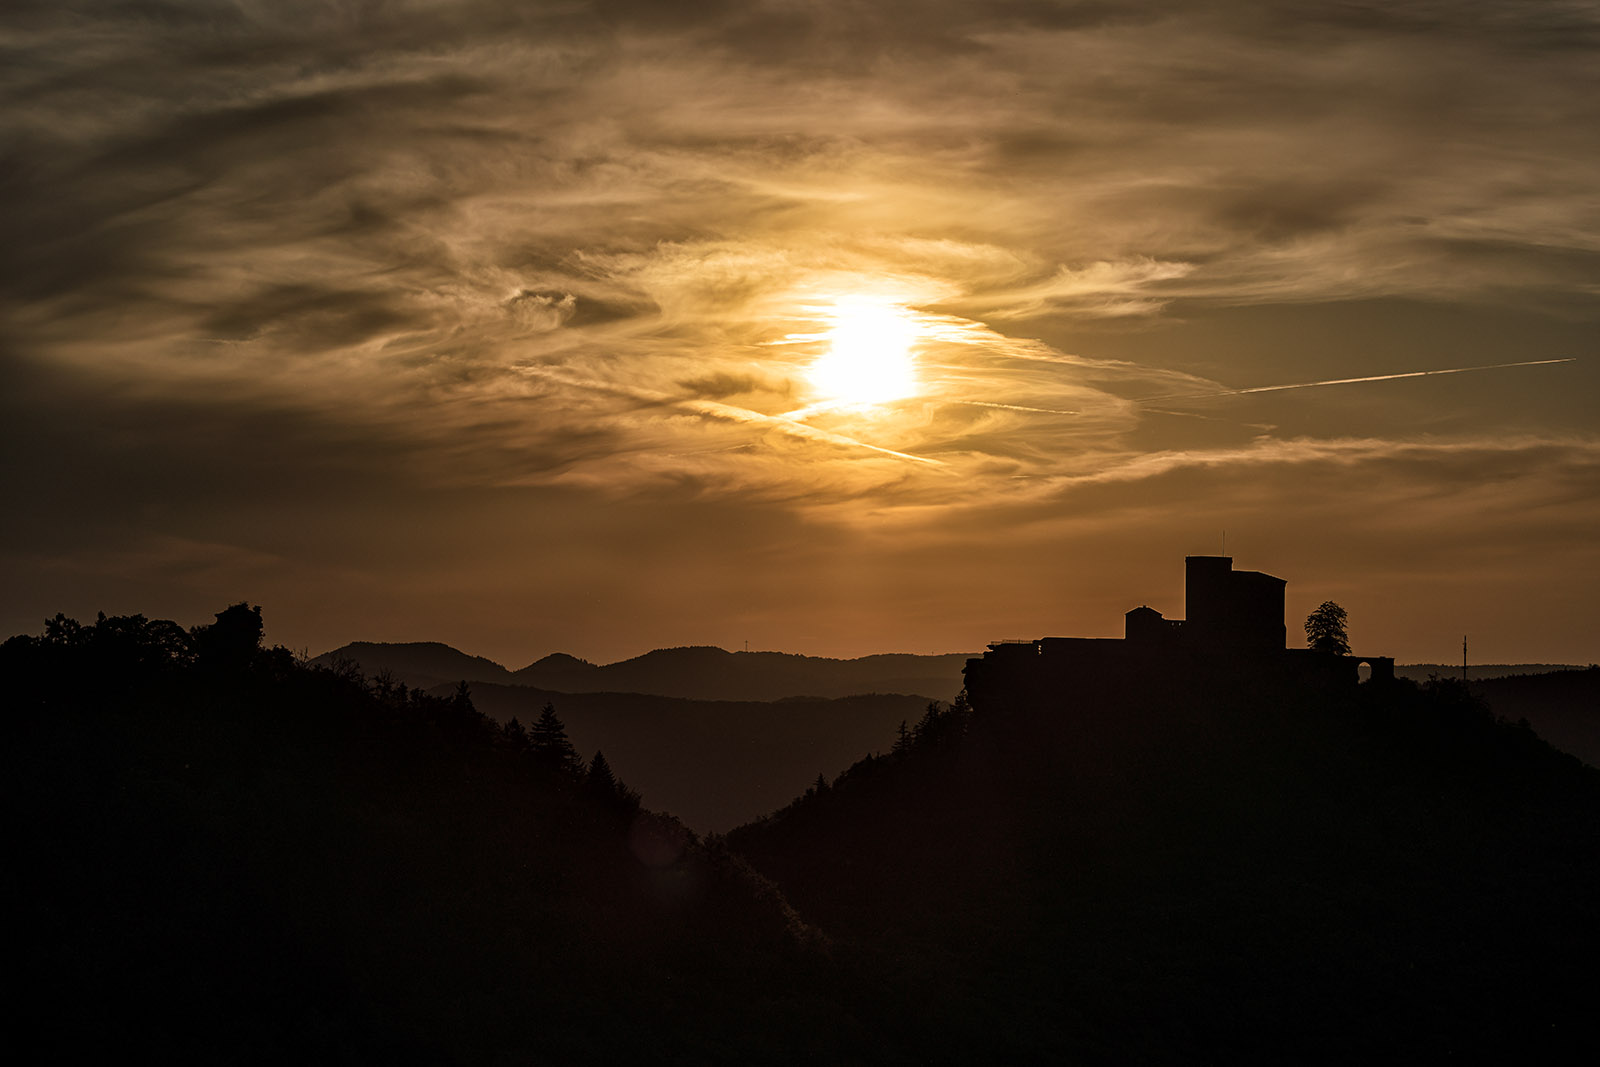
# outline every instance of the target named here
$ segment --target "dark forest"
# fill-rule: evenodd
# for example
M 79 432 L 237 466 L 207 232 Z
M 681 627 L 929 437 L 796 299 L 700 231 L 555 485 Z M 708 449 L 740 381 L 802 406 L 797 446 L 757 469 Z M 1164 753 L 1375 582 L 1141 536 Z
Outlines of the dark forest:
M 698 834 L 627 787 L 628 768 L 573 749 L 556 706 L 529 722 L 496 723 L 476 711 L 466 683 L 446 697 L 263 646 L 260 610 L 236 604 L 193 630 L 139 616 L 53 621 L 0 647 L 14 727 L 6 752 L 18 834 L 6 877 L 17 903 L 20 1043 L 63 1061 L 142 1055 L 180 1062 L 278 1061 L 303 1056 L 389 1062 L 1128 1062 L 1165 1063 L 1516 1060 L 1591 1063 L 1600 1051 L 1592 1023 L 1600 929 L 1600 773 L 1495 714 L 1457 680 L 1393 681 L 1325 691 L 1286 685 L 1224 686 L 1176 676 L 1094 685 L 998 707 L 936 703 L 853 765 L 796 784 L 793 803 L 724 836 Z

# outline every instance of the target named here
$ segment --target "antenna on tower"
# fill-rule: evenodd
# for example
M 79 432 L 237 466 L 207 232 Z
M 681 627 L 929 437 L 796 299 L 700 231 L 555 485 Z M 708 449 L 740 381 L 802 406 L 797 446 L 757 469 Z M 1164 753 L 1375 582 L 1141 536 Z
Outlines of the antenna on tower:
M 1222 555 L 1227 556 L 1226 541 L 1226 531 L 1225 528 L 1222 532 Z

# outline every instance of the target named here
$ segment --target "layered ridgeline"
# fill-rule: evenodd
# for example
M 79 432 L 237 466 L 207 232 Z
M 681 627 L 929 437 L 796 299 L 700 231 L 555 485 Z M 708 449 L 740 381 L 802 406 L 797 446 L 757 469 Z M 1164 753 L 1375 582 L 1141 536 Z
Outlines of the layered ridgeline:
M 521 686 L 470 683 L 474 706 L 499 722 L 531 723 L 545 706 L 555 707 L 580 751 L 604 750 L 616 765 L 629 768 L 630 781 L 656 804 L 699 832 L 722 832 L 781 806 L 794 796 L 796 786 L 849 764 L 863 752 L 887 744 L 901 723 L 915 723 L 930 702 L 921 696 L 874 694 L 830 699 L 798 698 L 766 702 L 693 700 L 631 693 L 563 693 Z M 446 696 L 454 687 L 445 684 L 428 692 Z
M 582 751 L 601 749 L 630 771 L 631 780 L 655 803 L 700 831 L 721 832 L 784 804 L 793 794 L 795 784 L 845 765 L 921 715 L 931 700 L 950 701 L 960 689 L 965 654 L 936 656 L 889 654 L 842 660 L 767 652 L 744 653 L 706 647 L 663 648 L 619 663 L 598 666 L 558 652 L 517 671 L 438 643 L 355 643 L 312 660 L 312 665 L 344 665 L 445 696 L 462 680 L 469 683 L 475 707 L 499 721 L 529 723 L 547 703 L 554 706 Z
M 836 659 L 775 652 L 730 652 L 717 647 L 693 646 L 656 650 L 625 660 L 599 666 L 563 653 L 550 654 L 514 672 L 494 662 L 435 642 L 384 643 L 356 642 L 314 658 L 313 664 L 353 663 L 371 677 L 384 672 L 409 685 L 427 687 L 463 680 L 525 686 L 567 693 L 634 693 L 698 700 L 770 701 L 793 697 L 837 697 L 867 694 L 907 694 L 949 702 L 959 690 L 967 653 L 940 655 L 882 654 L 850 659 Z
M 0 677 L 14 708 L 5 769 L 20 816 L 7 871 L 25 986 L 15 1005 L 22 1042 L 66 1060 L 136 1056 L 189 1063 L 338 1057 L 363 1062 L 1382 1062 L 1458 1060 L 1589 1063 L 1600 1052 L 1590 1020 L 1600 927 L 1600 774 L 1491 714 L 1453 681 L 1313 691 L 1193 678 L 1095 679 L 1015 702 L 936 707 L 782 809 L 723 838 L 700 838 L 652 807 L 624 761 L 574 751 L 556 714 L 508 728 L 480 714 L 466 689 L 439 696 L 262 648 L 260 615 L 240 604 L 194 631 L 137 617 L 51 625 L 0 646 Z
M 745 653 L 705 647 L 668 648 L 604 666 L 556 652 L 518 671 L 439 643 L 357 643 L 315 658 L 313 665 L 351 665 L 367 674 L 449 695 L 460 680 L 469 682 L 476 707 L 500 722 L 530 722 L 546 704 L 554 705 L 582 750 L 602 749 L 629 767 L 632 779 L 655 803 L 702 832 L 721 832 L 784 804 L 797 785 L 846 765 L 862 753 L 885 749 L 902 722 L 916 722 L 931 699 L 947 703 L 961 690 L 965 654 L 926 656 L 891 654 L 841 660 L 767 652 Z M 1523 686 L 1513 680 L 1480 691 L 1501 715 L 1528 719 L 1541 734 L 1590 762 L 1600 764 L 1600 716 L 1569 710 L 1566 703 L 1519 699 Z M 1396 670 L 1423 680 L 1444 670 L 1436 664 Z M 1550 665 L 1531 665 L 1525 672 L 1509 666 L 1472 668 L 1481 674 L 1528 673 Z
M 427 688 L 462 681 L 524 686 L 563 693 L 619 692 L 703 700 L 771 701 L 794 697 L 836 697 L 869 694 L 907 694 L 949 702 L 962 687 L 962 670 L 970 654 L 919 655 L 894 653 L 839 659 L 774 652 L 734 652 L 702 645 L 657 650 L 602 666 L 564 653 L 553 653 L 517 670 L 438 642 L 353 642 L 312 659 L 314 665 L 352 664 L 372 678 L 385 673 L 409 686 Z M 1471 680 L 1579 669 L 1573 664 L 1483 664 L 1470 667 Z M 1403 664 L 1395 666 L 1397 676 L 1424 682 L 1431 676 L 1458 677 L 1461 665 Z

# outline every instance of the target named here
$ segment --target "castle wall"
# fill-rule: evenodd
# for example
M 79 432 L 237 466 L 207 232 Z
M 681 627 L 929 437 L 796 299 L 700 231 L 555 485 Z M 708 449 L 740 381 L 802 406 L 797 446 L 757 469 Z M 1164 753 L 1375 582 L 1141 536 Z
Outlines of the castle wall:
M 1201 685 L 1248 678 L 1254 683 L 1322 687 L 1356 686 L 1359 663 L 1370 664 L 1374 680 L 1393 679 L 1393 660 L 1383 657 L 1341 657 L 1286 647 L 1285 581 L 1260 571 L 1233 571 L 1231 556 L 1189 556 L 1185 561 L 1186 620 L 1168 619 L 1145 605 L 1125 614 L 1125 639 L 1044 638 L 1031 642 L 996 643 L 985 656 L 969 660 L 965 671 L 967 690 L 975 708 L 1031 702 L 1106 684 L 1136 689 L 1161 679 Z

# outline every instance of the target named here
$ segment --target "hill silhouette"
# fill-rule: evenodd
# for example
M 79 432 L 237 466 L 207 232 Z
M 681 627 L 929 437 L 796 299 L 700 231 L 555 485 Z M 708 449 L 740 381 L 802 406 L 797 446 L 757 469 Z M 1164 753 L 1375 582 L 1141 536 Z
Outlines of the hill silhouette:
M 1371 684 L 1343 693 L 1173 675 L 1110 687 L 1091 677 L 1073 692 L 928 716 L 886 756 L 865 758 L 780 811 L 729 834 L 732 845 L 781 886 L 797 910 L 839 939 L 841 955 L 860 952 L 864 975 L 885 967 L 901 979 L 880 1007 L 891 1044 L 912 1060 L 1263 1063 L 1477 1060 L 1591 1062 L 1600 1045 L 1588 1022 L 1600 941 L 1600 775 L 1521 728 L 1495 719 L 1457 682 Z
M 348 663 L 370 677 L 386 674 L 407 686 L 424 688 L 464 680 L 471 682 L 511 682 L 512 672 L 492 660 L 462 652 L 441 642 L 354 642 L 310 660 L 312 666 L 329 667 Z
M 793 974 L 807 975 L 818 942 L 772 887 L 721 846 L 645 810 L 599 754 L 580 762 L 554 717 L 511 730 L 485 719 L 463 693 L 439 698 L 351 671 L 298 666 L 286 650 L 260 648 L 260 613 L 239 604 L 194 631 L 133 615 L 82 626 L 58 616 L 40 637 L 15 637 L 0 647 L 0 676 L 15 699 L 4 771 L 26 817 L 12 838 L 7 872 L 14 958 L 29 980 L 12 998 L 17 1042 L 67 1062 L 135 1058 L 181 1063 L 283 1062 L 306 1058 L 400 1063 L 749 1061 L 769 1041 L 804 1050 L 837 1022 L 825 1001 L 813 1011 L 793 1005 Z
M 1600 668 L 1579 669 L 1511 675 L 1468 682 L 1470 689 L 1498 715 L 1511 721 L 1526 720 L 1538 734 L 1560 749 L 1576 756 L 1593 766 L 1600 767 Z
M 550 653 L 521 670 L 540 676 L 564 673 L 579 673 L 596 667 L 592 662 L 564 653 Z
M 580 672 L 566 671 L 558 673 L 536 670 L 538 663 L 515 673 L 515 681 L 571 692 L 632 692 L 706 700 L 774 701 L 791 697 L 840 697 L 868 693 L 898 693 L 948 701 L 958 693 L 967 654 L 933 655 L 881 654 L 851 659 L 836 659 L 775 652 L 731 652 L 708 645 L 655 650 L 640 656 Z
M 601 749 L 657 807 L 674 815 L 699 832 L 722 832 L 785 804 L 792 796 L 796 784 L 850 763 L 863 751 L 883 743 L 903 720 L 914 722 L 924 713 L 927 701 L 917 696 L 871 694 L 828 699 L 802 698 L 766 702 L 693 700 L 633 693 L 562 693 L 527 687 L 477 683 L 470 688 L 475 706 L 501 723 L 516 717 L 527 723 L 548 702 L 558 710 L 574 743 L 584 752 Z M 453 687 L 443 686 L 430 691 L 443 696 Z
M 1449 679 L 1316 689 L 1239 676 L 1147 672 L 1116 681 L 1090 675 L 1052 691 L 933 707 L 834 778 L 819 777 L 787 806 L 726 836 L 699 837 L 641 801 L 623 758 L 576 750 L 553 707 L 516 724 L 491 722 L 462 687 L 435 694 L 263 648 L 260 612 L 238 604 L 192 630 L 138 616 L 49 622 L 44 633 L 0 645 L 0 677 L 13 701 L 5 768 L 21 813 L 7 870 L 24 988 L 14 998 L 19 1043 L 70 1060 L 144 1056 L 170 1062 L 274 1062 L 309 1057 L 391 1062 L 940 1063 L 1594 1062 L 1600 1043 L 1590 1022 L 1600 942 L 1600 773 L 1551 748 L 1526 727 L 1497 720 L 1467 687 Z
M 314 658 L 311 663 L 324 666 L 347 660 L 372 677 L 385 671 L 409 685 L 427 687 L 461 680 L 521 685 L 563 693 L 636 693 L 699 700 L 775 701 L 793 697 L 839 697 L 870 693 L 898 693 L 948 701 L 959 691 L 967 654 L 923 655 L 890 653 L 850 659 L 835 659 L 774 652 L 731 652 L 711 646 L 690 646 L 659 650 L 601 666 L 557 652 L 515 671 L 436 643 L 391 644 L 356 642 Z

